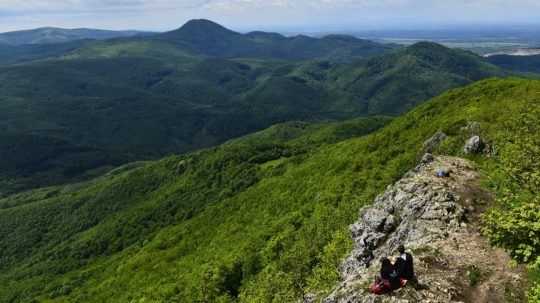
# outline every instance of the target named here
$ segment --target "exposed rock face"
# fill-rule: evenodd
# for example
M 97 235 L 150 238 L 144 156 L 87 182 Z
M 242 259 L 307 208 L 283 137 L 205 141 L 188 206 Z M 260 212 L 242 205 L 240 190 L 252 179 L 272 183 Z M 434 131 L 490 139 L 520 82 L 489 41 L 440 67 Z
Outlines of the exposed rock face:
M 424 151 L 427 153 L 431 153 L 448 137 L 444 132 L 438 131 L 438 132 L 434 134 L 431 138 L 425 141 L 423 145 Z
M 483 149 L 484 149 L 485 145 L 482 139 L 478 136 L 472 136 L 466 143 L 464 147 L 464 152 L 467 154 L 475 154 L 482 153 Z
M 355 248 L 342 264 L 341 272 L 343 281 L 323 303 L 413 302 L 507 302 L 503 283 L 520 283 L 518 274 L 506 267 L 510 259 L 501 251 L 492 250 L 468 220 L 472 217 L 473 203 L 489 199 L 489 195 L 476 188 L 478 175 L 469 162 L 463 159 L 448 157 L 434 157 L 428 154 L 423 157 L 420 164 L 382 194 L 376 198 L 374 204 L 361 210 L 359 221 L 353 224 L 350 228 Z M 368 288 L 378 274 L 380 257 L 394 255 L 399 244 L 404 244 L 415 258 L 415 265 L 422 289 L 418 290 L 411 287 L 402 288 L 390 295 L 377 296 L 368 293 Z M 475 266 L 486 272 L 485 280 L 472 287 L 468 271 L 474 270 Z M 446 167 L 453 172 L 449 178 L 438 178 L 434 175 L 439 167 Z M 495 280 L 494 285 L 500 285 L 498 289 L 494 289 L 493 285 L 488 283 L 489 279 Z M 478 291 L 472 300 L 468 297 L 472 291 Z

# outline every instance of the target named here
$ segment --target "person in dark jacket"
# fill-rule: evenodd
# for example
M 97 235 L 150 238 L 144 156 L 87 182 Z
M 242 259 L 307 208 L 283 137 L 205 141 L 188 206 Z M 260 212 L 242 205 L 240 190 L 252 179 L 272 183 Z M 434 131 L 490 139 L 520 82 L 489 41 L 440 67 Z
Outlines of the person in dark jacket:
M 395 267 L 398 273 L 399 278 L 401 278 L 412 282 L 416 282 L 416 277 L 414 271 L 414 260 L 411 254 L 406 252 L 405 248 L 402 244 L 398 247 L 398 251 L 400 255 L 397 259 L 395 263 Z
M 390 289 L 389 290 L 391 291 L 400 288 L 400 281 L 397 269 L 396 268 L 391 262 L 388 258 L 382 258 L 381 261 L 381 265 L 380 276 L 383 281 L 388 281 Z

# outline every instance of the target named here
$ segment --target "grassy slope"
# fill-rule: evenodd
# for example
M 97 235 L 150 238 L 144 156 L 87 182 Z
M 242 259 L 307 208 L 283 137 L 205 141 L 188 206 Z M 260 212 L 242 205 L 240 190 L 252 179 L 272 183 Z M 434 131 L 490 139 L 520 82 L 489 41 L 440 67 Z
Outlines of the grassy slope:
M 460 155 L 463 144 L 469 135 L 462 128 L 472 121 L 480 122 L 482 134 L 498 152 L 490 158 L 473 157 L 487 177 L 485 182 L 498 194 L 500 207 L 519 208 L 527 198 L 538 194 L 537 175 L 530 177 L 528 165 L 537 162 L 539 116 L 540 99 L 540 82 L 529 80 L 501 80 L 493 79 L 448 92 L 421 106 L 373 134 L 343 141 L 347 136 L 360 133 L 349 130 L 361 121 L 344 126 L 334 124 L 332 129 L 295 124 L 271 129 L 213 149 L 181 157 L 172 157 L 123 172 L 119 171 L 89 183 L 71 187 L 42 190 L 1 200 L 0 217 L 0 283 L 0 302 L 29 302 L 32 298 L 57 302 L 101 302 L 114 298 L 119 302 L 189 302 L 205 301 L 228 302 L 235 298 L 243 302 L 289 302 L 301 297 L 303 290 L 328 290 L 337 278 L 336 266 L 350 247 L 347 225 L 355 220 L 358 209 L 414 165 L 420 155 L 423 141 L 440 129 L 451 136 L 439 149 L 440 153 Z M 504 235 L 504 221 L 494 220 L 489 227 L 489 235 Z M 503 237 L 491 236 L 494 243 L 516 250 L 516 244 Z M 510 187 L 516 194 L 510 205 L 505 197 Z M 522 238 L 522 243 L 538 249 L 534 239 Z M 534 217 L 524 219 L 523 229 L 537 221 Z M 532 162 L 517 161 L 532 157 Z
M 39 191 L 35 194 L 25 194 L 2 201 L 3 215 L 23 217 L 28 224 L 18 227 L 16 221 L 4 222 L 2 229 L 2 249 L 10 252 L 2 257 L 2 267 L 12 264 L 18 264 L 25 259 L 41 260 L 42 264 L 28 269 L 20 269 L 17 274 L 28 274 L 47 279 L 48 275 L 80 267 L 80 257 L 94 260 L 101 255 L 123 250 L 124 246 L 138 245 L 157 230 L 196 215 L 202 208 L 241 191 L 262 177 L 258 171 L 259 164 L 265 163 L 270 159 L 305 154 L 310 147 L 314 147 L 326 141 L 333 142 L 352 135 L 360 135 L 381 125 L 386 119 L 368 119 L 341 125 L 322 126 L 299 123 L 275 127 L 257 136 L 248 137 L 215 150 L 206 151 L 185 157 L 177 157 L 137 169 L 128 174 L 115 171 L 99 180 L 85 184 Z M 173 201 L 162 201 L 164 192 L 179 194 Z M 131 229 L 119 242 L 110 237 Z M 99 225 L 80 238 L 77 234 L 95 225 Z M 72 245 L 79 246 L 77 255 L 72 255 Z M 39 236 L 45 229 L 49 231 L 46 239 Z M 26 240 L 18 237 L 24 233 Z M 73 241 L 63 241 L 73 236 Z M 26 293 L 15 290 L 18 295 Z M 280 143 L 290 140 L 289 144 Z M 124 190 L 117 190 L 125 186 Z

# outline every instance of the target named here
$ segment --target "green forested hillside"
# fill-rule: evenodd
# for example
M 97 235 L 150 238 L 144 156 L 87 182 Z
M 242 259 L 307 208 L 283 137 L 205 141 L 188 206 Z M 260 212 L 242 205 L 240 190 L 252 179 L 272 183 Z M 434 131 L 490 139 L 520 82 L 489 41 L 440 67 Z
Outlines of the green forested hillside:
M 0 135 L 15 143 L 7 152 L 7 166 L 0 166 L 0 195 L 24 189 L 65 182 L 75 177 L 82 178 L 129 161 L 150 159 L 216 145 L 225 141 L 284 121 L 299 120 L 317 121 L 349 119 L 357 116 L 399 114 L 448 89 L 466 84 L 476 80 L 506 73 L 471 53 L 448 49 L 432 43 L 421 43 L 401 50 L 348 64 L 325 60 L 303 61 L 282 61 L 270 59 L 230 59 L 195 56 L 161 36 L 157 38 L 121 39 L 90 43 L 60 58 L 0 67 Z M 192 24 L 181 29 L 175 35 L 190 36 L 198 27 Z M 278 40 L 282 38 L 252 32 L 249 39 L 267 39 Z M 226 36 L 246 38 L 242 35 L 220 28 L 218 36 Z M 346 37 L 332 36 L 324 39 L 349 41 Z M 21 138 L 19 143 L 8 139 Z
M 391 54 L 381 56 L 351 64 L 338 66 L 331 71 L 329 77 L 336 91 L 345 92 L 345 100 L 350 100 L 360 106 L 359 112 L 373 114 L 400 114 L 411 109 L 420 103 L 449 89 L 465 85 L 484 78 L 505 75 L 504 71 L 486 62 L 475 54 L 466 51 L 455 49 L 450 49 L 438 44 L 429 42 L 421 42 Z M 313 75 L 308 70 L 307 75 Z
M 60 57 L 68 53 L 76 50 L 88 44 L 91 44 L 91 41 L 85 40 L 78 40 L 64 43 L 52 44 L 19 45 L 7 45 L 0 44 L 0 65 L 15 64 L 49 58 Z
M 370 135 L 366 133 L 388 121 L 380 117 L 326 125 L 295 123 L 277 126 L 218 147 L 182 156 L 174 156 L 155 162 L 132 164 L 89 182 L 28 192 L 0 200 L 0 302 L 100 302 L 114 300 L 119 302 L 295 302 L 307 291 L 324 291 L 330 289 L 338 278 L 336 267 L 351 247 L 347 226 L 356 219 L 358 209 L 414 165 L 422 153 L 422 143 L 440 129 L 450 136 L 435 152 L 463 156 L 462 147 L 470 135 L 465 127 L 474 121 L 479 123 L 482 136 L 492 148 L 490 156 L 472 156 L 485 176 L 485 185 L 496 194 L 498 203 L 486 218 L 486 233 L 494 243 L 509 249 L 519 262 L 531 262 L 531 277 L 534 282 L 540 250 L 537 241 L 539 177 L 537 173 L 540 115 L 540 81 L 513 79 L 491 79 L 448 92 L 422 105 Z

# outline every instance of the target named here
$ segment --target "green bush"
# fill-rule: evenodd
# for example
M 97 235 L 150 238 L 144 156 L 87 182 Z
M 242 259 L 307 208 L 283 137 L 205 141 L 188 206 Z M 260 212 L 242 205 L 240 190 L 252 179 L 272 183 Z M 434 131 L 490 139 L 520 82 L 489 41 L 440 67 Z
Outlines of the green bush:
M 482 278 L 482 273 L 479 268 L 473 265 L 467 269 L 467 277 L 469 281 L 469 285 L 472 287 L 474 287 L 478 285 Z
M 540 283 L 539 285 L 538 283 L 534 285 L 529 289 L 527 298 L 529 303 L 536 303 L 540 302 Z

